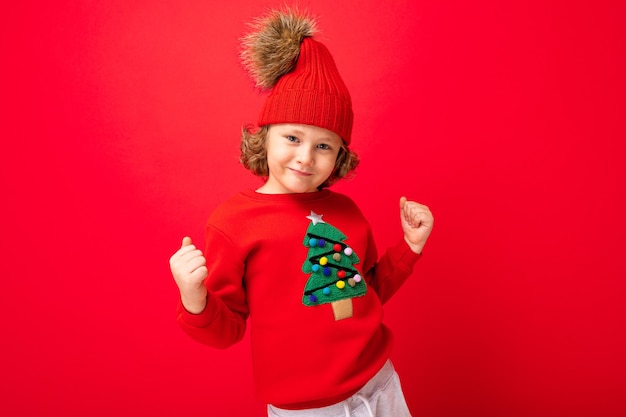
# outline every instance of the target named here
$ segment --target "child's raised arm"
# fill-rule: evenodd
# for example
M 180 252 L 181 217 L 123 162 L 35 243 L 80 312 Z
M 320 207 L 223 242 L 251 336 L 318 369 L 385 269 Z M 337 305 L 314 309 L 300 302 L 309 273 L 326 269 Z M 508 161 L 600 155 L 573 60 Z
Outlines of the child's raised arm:
M 179 289 L 182 303 L 185 309 L 193 314 L 199 314 L 205 309 L 207 300 L 207 290 L 204 284 L 204 281 L 208 275 L 208 270 L 206 264 L 206 260 L 201 251 L 192 244 L 192 239 L 184 236 L 181 247 L 170 259 L 170 268 L 175 281 Z
M 400 200 L 400 218 L 405 240 L 414 253 L 421 254 L 424 246 L 432 230 L 434 219 L 430 209 L 426 206 L 413 201 L 409 201 L 403 196 Z

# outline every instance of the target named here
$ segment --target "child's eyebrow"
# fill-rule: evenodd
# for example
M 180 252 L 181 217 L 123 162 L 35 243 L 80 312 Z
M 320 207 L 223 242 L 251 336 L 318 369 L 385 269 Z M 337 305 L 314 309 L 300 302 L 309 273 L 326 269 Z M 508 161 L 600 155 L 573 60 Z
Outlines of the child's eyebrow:
M 302 130 L 295 128 L 287 128 L 284 133 L 287 134 L 291 134 L 301 136 L 305 135 L 304 134 L 304 132 Z
M 300 137 L 304 137 L 305 135 L 304 131 L 296 127 L 288 127 L 282 132 L 280 132 L 284 135 L 291 135 Z M 320 136 L 322 137 L 317 137 L 316 140 L 319 141 L 331 144 L 335 142 L 334 141 L 332 137 L 326 136 Z

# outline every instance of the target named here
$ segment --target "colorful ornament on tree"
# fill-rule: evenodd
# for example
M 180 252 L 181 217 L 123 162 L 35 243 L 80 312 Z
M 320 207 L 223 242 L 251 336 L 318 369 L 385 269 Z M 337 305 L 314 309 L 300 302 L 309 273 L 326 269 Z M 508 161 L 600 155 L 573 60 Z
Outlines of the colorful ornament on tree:
M 303 297 L 303 305 L 314 306 L 330 303 L 336 320 L 352 317 L 352 298 L 364 295 L 367 291 L 367 287 L 358 270 L 353 267 L 360 262 L 358 257 L 348 245 L 344 242 L 347 238 L 340 230 L 322 220 L 322 216 L 312 212 L 307 218 L 311 220 L 302 243 L 308 248 L 307 258 L 302 267 L 303 272 L 311 274 L 305 286 Z

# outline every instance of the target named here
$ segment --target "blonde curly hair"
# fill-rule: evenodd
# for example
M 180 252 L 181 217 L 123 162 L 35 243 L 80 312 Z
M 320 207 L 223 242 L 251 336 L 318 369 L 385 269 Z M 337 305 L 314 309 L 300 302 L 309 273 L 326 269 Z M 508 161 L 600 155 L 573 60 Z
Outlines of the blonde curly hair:
M 252 126 L 243 126 L 240 146 L 240 161 L 244 167 L 251 171 L 255 175 L 266 179 L 269 175 L 269 171 L 267 163 L 266 141 L 270 125 L 266 125 L 255 131 Z M 345 146 L 342 146 L 338 153 L 333 172 L 327 180 L 317 188 L 322 189 L 328 187 L 343 178 L 349 178 L 353 176 L 354 172 L 360 161 L 358 155 Z

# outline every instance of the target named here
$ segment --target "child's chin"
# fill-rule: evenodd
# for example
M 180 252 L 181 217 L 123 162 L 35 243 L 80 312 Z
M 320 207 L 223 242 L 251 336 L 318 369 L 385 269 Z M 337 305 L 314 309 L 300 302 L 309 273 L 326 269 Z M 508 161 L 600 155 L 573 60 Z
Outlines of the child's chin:
M 293 189 L 292 193 L 307 193 L 314 192 L 318 191 L 317 187 L 315 188 L 305 188 L 300 187 Z

